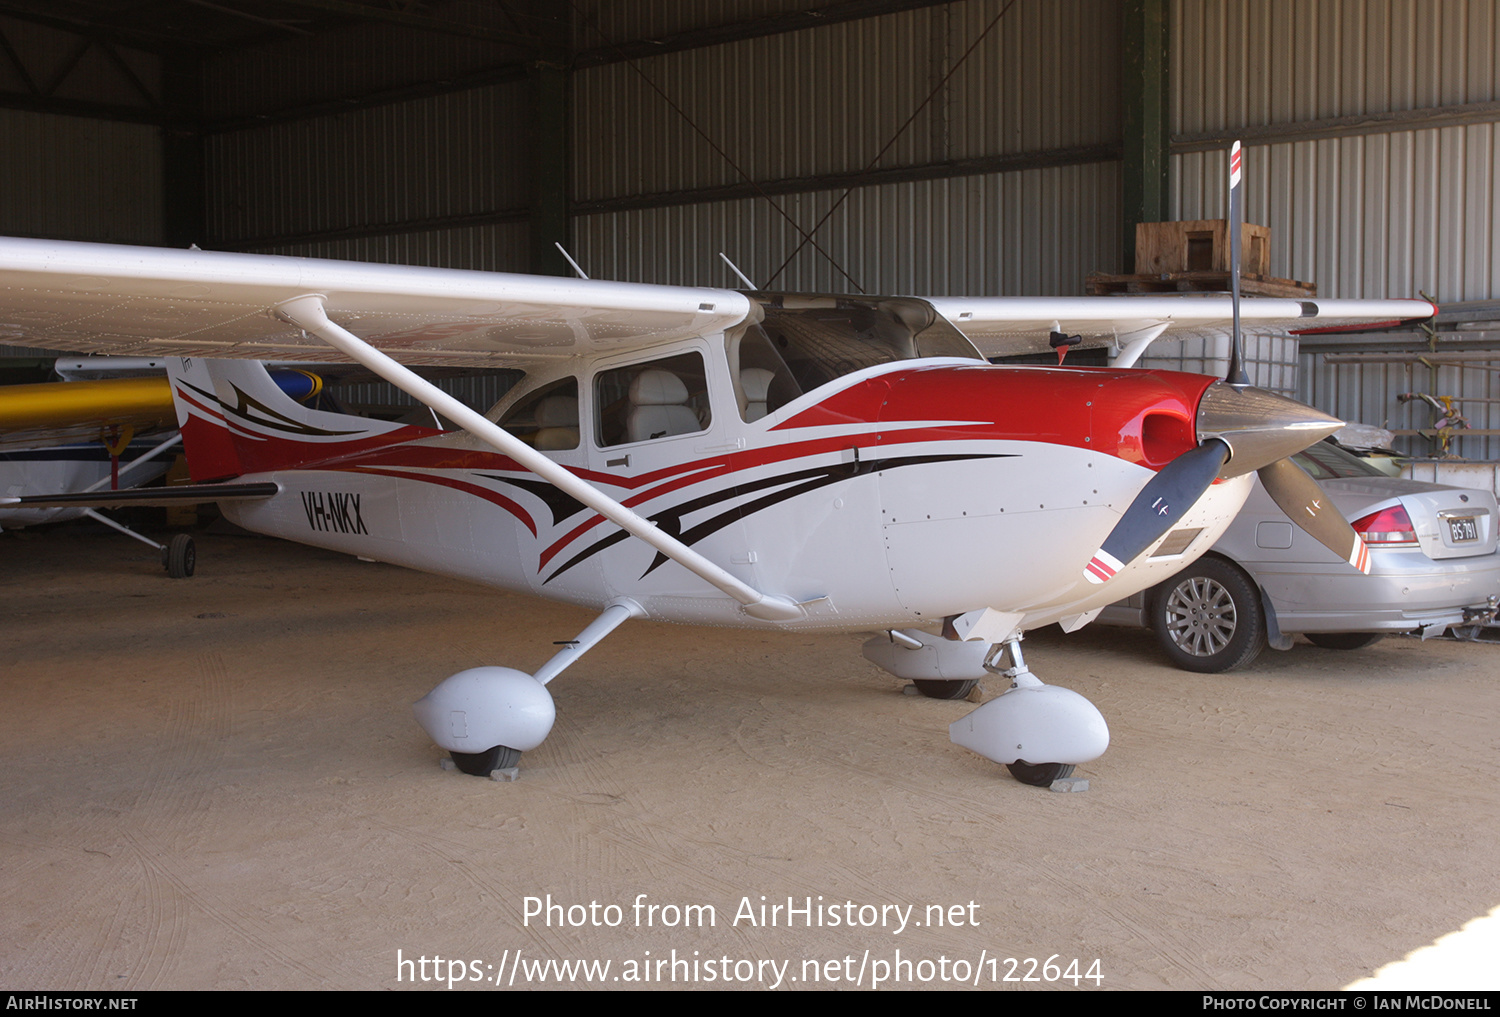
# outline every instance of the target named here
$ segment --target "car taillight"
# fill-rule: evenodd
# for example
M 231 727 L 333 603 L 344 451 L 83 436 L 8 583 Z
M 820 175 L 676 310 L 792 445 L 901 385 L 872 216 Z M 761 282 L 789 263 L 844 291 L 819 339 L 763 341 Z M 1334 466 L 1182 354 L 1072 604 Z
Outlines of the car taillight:
M 1416 545 L 1417 540 L 1413 525 L 1404 507 L 1397 505 L 1366 516 L 1352 523 L 1353 529 L 1361 535 L 1368 546 Z

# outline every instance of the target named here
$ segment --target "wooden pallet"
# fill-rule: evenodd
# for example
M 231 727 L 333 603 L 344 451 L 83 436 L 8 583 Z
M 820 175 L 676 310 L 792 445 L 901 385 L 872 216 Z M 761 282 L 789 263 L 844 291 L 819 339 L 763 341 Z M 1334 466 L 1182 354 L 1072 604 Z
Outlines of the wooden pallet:
M 1222 293 L 1231 290 L 1230 274 L 1226 271 L 1183 271 L 1175 272 L 1114 275 L 1093 272 L 1086 278 L 1086 292 L 1090 295 L 1144 294 L 1155 293 L 1204 292 Z M 1240 276 L 1241 295 L 1313 300 L 1317 295 L 1317 284 L 1246 273 Z

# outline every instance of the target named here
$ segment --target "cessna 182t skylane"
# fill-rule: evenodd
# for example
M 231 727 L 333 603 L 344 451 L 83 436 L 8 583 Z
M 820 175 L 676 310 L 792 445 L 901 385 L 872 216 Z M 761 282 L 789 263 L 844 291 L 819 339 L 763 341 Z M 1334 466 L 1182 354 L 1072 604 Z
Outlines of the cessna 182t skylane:
M 1365 546 L 1286 456 L 1329 434 L 1340 423 L 1290 399 L 1198 375 L 1127 369 L 1157 335 L 1224 334 L 1232 314 L 1228 298 L 893 298 L 756 293 L 259 256 L 14 239 L 0 241 L 0 341 L 65 350 L 176 357 L 169 370 L 195 489 L 177 497 L 219 501 L 229 518 L 253 531 L 598 609 L 599 617 L 534 674 L 497 666 L 454 674 L 416 705 L 422 726 L 469 773 L 505 768 L 548 736 L 555 710 L 545 685 L 630 617 L 767 629 L 883 630 L 864 647 L 869 659 L 932 695 L 957 698 L 988 671 L 1009 676 L 1013 688 L 953 723 L 952 740 L 1007 766 L 1024 783 L 1045 784 L 1105 751 L 1108 729 L 1091 702 L 1032 676 L 1019 649 L 1024 631 L 1055 622 L 1076 628 L 1102 608 L 1179 570 L 1213 544 L 1245 499 L 1255 471 L 1308 529 L 1357 567 L 1367 563 Z M 357 360 L 464 428 L 450 433 L 310 409 L 285 396 L 255 360 L 329 360 Z M 1256 301 L 1241 312 L 1255 328 L 1301 328 L 1430 317 L 1426 301 Z M 524 367 L 527 374 L 488 415 L 474 413 L 400 364 Z M 1112 368 L 994 367 L 981 355 L 1044 349 L 1059 331 L 1117 351 Z

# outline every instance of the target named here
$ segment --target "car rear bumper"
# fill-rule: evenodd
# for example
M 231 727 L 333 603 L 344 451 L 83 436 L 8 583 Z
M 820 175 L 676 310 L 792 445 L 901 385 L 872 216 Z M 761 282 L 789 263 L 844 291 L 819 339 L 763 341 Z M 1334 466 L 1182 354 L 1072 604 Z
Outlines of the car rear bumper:
M 1373 551 L 1371 573 L 1367 577 L 1343 566 L 1297 566 L 1297 571 L 1283 571 L 1274 566 L 1253 570 L 1276 609 L 1279 628 L 1286 633 L 1367 631 L 1372 632 L 1408 632 L 1435 626 L 1457 625 L 1472 619 L 1472 612 L 1486 610 L 1492 597 L 1500 596 L 1500 552 L 1468 558 L 1434 562 L 1419 551 L 1385 549 Z

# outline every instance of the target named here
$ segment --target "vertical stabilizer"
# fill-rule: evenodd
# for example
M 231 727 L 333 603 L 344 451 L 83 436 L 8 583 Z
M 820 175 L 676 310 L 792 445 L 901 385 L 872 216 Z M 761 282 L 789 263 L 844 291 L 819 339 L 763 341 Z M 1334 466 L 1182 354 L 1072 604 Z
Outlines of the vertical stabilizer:
M 309 408 L 287 394 L 261 362 L 246 360 L 173 359 L 167 361 L 185 451 L 194 483 L 300 467 L 379 446 L 437 434 L 436 430 Z M 295 381 L 305 389 L 306 372 L 297 371 Z

